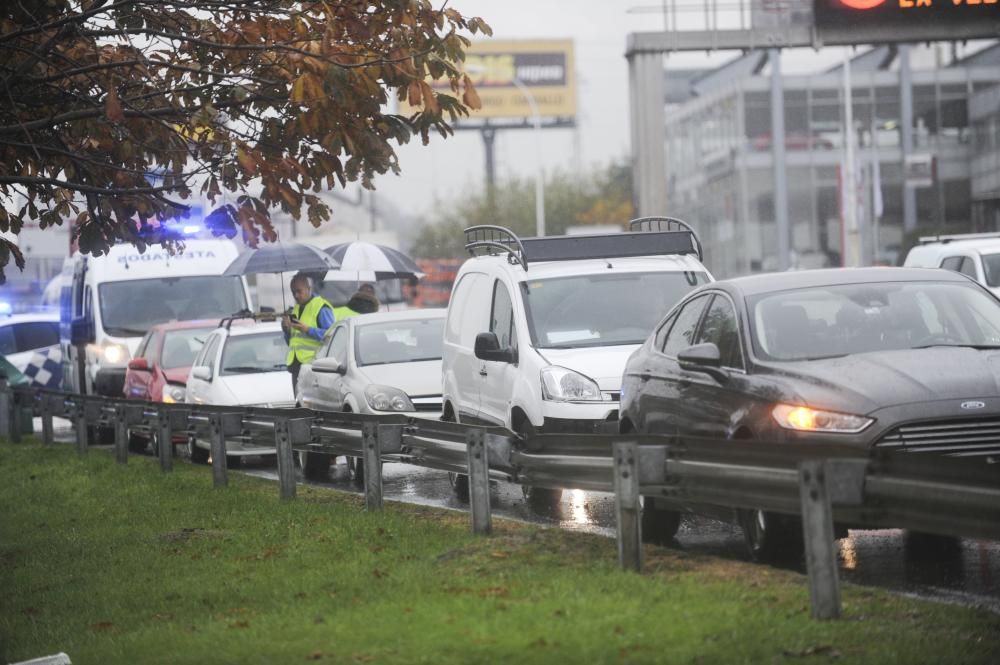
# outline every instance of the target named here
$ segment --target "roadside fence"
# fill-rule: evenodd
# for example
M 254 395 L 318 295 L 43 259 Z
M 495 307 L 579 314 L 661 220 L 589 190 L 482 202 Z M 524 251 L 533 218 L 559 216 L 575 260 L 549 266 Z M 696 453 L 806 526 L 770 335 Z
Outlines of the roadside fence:
M 816 619 L 838 618 L 841 610 L 834 522 L 861 528 L 896 527 L 949 536 L 1000 539 L 1000 464 L 919 453 L 868 451 L 856 447 L 639 435 L 542 434 L 525 439 L 504 428 L 484 427 L 394 415 L 376 416 L 353 413 L 146 402 L 7 385 L 0 379 L 0 436 L 17 443 L 33 416 L 41 416 L 43 445 L 54 443 L 53 417 L 69 419 L 74 425 L 78 453 L 88 453 L 88 429 L 113 428 L 115 461 L 128 463 L 130 431 L 155 434 L 161 471 L 172 471 L 175 435 L 210 441 L 213 485 L 227 486 L 226 441 L 240 440 L 276 449 L 279 497 L 292 500 L 296 494 L 295 454 L 349 456 L 363 460 L 365 506 L 371 512 L 383 509 L 381 462 L 399 462 L 468 475 L 472 531 L 488 535 L 492 529 L 489 495 L 490 477 L 531 486 L 606 492 L 615 494 L 619 563 L 625 570 L 642 570 L 642 497 L 654 497 L 659 505 L 680 509 L 697 503 L 801 516 L 812 612 Z

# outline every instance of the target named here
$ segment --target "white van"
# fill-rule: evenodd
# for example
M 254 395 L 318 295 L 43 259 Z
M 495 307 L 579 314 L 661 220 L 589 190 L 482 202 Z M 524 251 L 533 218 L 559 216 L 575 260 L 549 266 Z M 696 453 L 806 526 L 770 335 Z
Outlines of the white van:
M 1000 296 L 1000 233 L 980 233 L 931 236 L 921 237 L 918 244 L 909 250 L 903 265 L 907 267 L 942 268 L 965 274 Z
M 63 265 L 64 286 L 60 303 L 60 343 L 63 355 L 63 388 L 71 392 L 121 397 L 126 367 L 144 334 L 155 324 L 172 321 L 222 317 L 252 308 L 245 278 L 221 275 L 240 252 L 236 244 L 227 240 L 187 240 L 184 251 L 172 256 L 159 246 L 149 246 L 144 253 L 129 244 L 116 245 L 105 255 L 95 257 L 74 253 Z
M 646 338 L 663 315 L 690 290 L 713 279 L 700 260 L 701 250 L 695 232 L 673 219 L 672 230 L 522 239 L 503 227 L 482 226 L 466 229 L 466 247 L 473 256 L 459 270 L 448 307 L 442 362 L 444 420 L 505 426 L 519 434 L 616 432 L 621 381 L 627 358 Z M 530 500 L 549 501 L 543 491 L 528 491 Z M 465 479 L 454 477 L 456 493 L 465 494 Z

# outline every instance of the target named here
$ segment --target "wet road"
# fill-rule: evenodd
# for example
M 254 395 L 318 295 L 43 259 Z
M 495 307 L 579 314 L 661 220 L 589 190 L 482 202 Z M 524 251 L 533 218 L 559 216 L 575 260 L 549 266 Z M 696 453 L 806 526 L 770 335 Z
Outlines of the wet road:
M 887 529 L 874 531 L 851 531 L 848 537 L 838 541 L 841 577 L 846 581 L 964 605 L 987 608 L 1000 614 L 1000 542 L 966 539 L 928 542 L 913 538 L 903 530 Z M 491 513 L 498 517 L 615 537 L 614 495 L 575 490 L 564 492 L 561 502 L 550 511 L 540 512 L 525 503 L 519 486 L 503 482 L 490 482 Z M 383 491 L 385 499 L 465 511 L 469 506 L 454 496 L 445 472 L 397 463 L 386 463 L 383 468 Z M 678 532 L 676 547 L 739 560 L 746 560 L 742 532 L 738 527 L 704 518 L 686 518 Z M 327 482 L 312 484 L 360 494 L 362 490 L 350 477 L 344 458 L 339 458 Z M 273 458 L 245 458 L 240 471 L 277 481 Z M 56 422 L 56 438 L 68 443 L 74 440 L 67 422 Z

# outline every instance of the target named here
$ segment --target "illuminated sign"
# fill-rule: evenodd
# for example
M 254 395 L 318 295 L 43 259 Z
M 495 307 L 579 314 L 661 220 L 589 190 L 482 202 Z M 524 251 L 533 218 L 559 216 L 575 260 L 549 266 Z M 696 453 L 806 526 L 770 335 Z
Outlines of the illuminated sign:
M 900 28 L 931 23 L 941 25 L 976 24 L 982 22 L 991 23 L 1000 28 L 1000 0 L 814 0 L 814 14 L 817 27 L 863 27 L 876 26 L 892 28 Z
M 527 118 L 532 116 L 531 107 L 526 95 L 531 95 L 541 117 L 572 118 L 576 112 L 575 70 L 572 40 L 491 40 L 473 43 L 468 49 L 464 66 L 465 72 L 474 83 L 482 105 L 481 109 L 470 112 L 470 119 L 507 118 Z M 448 85 L 438 81 L 430 83 L 436 92 L 454 94 Z M 408 115 L 416 110 L 404 103 L 400 103 L 400 114 Z

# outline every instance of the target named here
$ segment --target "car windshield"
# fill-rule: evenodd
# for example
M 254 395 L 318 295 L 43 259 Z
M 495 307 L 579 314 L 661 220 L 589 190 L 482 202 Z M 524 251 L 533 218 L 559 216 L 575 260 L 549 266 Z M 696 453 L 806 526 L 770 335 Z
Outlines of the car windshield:
M 537 348 L 568 348 L 639 344 L 646 338 L 662 316 L 693 288 L 709 280 L 705 272 L 656 271 L 648 272 L 594 274 L 524 281 L 522 287 L 532 341 Z
M 185 277 L 161 278 L 102 283 L 99 287 L 100 311 L 104 329 L 110 334 L 121 336 L 142 336 L 155 324 L 173 321 L 220 317 L 236 313 L 248 308 L 241 279 L 236 276 L 194 276 Z
M 764 360 L 787 361 L 810 360 L 868 352 L 941 346 L 1000 347 L 1000 303 L 975 285 L 933 282 L 891 282 L 827 286 L 787 291 L 757 297 L 750 302 L 753 344 L 756 355 Z
M 438 360 L 442 358 L 444 318 L 418 319 L 386 323 L 381 323 L 355 326 L 356 363 L 360 366 Z
M 208 335 L 214 328 L 194 328 L 169 331 L 165 334 L 161 355 L 161 368 L 166 369 L 172 369 L 186 367 L 191 367 L 196 356 L 202 347 Z
M 226 343 L 222 356 L 221 375 L 228 375 L 284 371 L 286 367 L 286 359 L 288 347 L 280 330 L 271 332 L 231 336 Z

